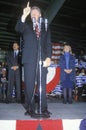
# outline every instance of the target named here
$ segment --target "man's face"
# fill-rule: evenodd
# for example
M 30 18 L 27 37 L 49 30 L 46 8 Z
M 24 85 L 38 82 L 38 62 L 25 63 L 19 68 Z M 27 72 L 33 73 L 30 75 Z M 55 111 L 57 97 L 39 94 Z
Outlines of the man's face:
M 42 16 L 41 15 L 40 13 L 37 9 L 33 9 L 31 12 L 31 18 L 35 18 L 36 20 L 37 22 L 38 20 L 38 18 Z
M 19 47 L 17 43 L 14 43 L 13 46 L 13 50 L 18 50 L 19 48 Z

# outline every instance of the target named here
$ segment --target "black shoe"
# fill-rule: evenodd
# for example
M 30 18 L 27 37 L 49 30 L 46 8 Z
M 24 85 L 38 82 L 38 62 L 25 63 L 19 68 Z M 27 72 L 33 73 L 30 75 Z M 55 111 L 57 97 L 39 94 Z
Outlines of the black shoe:
M 51 112 L 46 109 L 47 110 L 45 110 L 41 113 L 46 113 L 50 115 L 53 114 Z
M 31 115 L 31 112 L 27 110 L 24 114 L 25 115 Z
M 72 104 L 73 102 L 74 101 L 69 101 L 69 104 Z
M 44 112 L 42 113 L 32 113 L 31 116 L 33 118 L 39 119 L 40 118 L 50 118 L 50 114 Z
M 34 112 L 31 112 L 30 115 L 31 117 L 36 118 L 39 116 Z
M 50 118 L 50 112 L 48 111 L 44 111 L 46 112 L 42 112 L 44 118 Z
M 21 103 L 21 100 L 16 100 L 17 103 Z
M 7 104 L 11 103 L 9 100 L 5 100 L 6 105 Z
M 63 100 L 63 104 L 67 104 L 67 101 Z

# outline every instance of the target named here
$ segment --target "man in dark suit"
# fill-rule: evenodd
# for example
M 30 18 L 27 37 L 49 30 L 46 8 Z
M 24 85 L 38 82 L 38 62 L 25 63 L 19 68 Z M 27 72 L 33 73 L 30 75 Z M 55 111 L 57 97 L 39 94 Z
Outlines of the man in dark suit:
M 10 102 L 12 102 L 12 97 L 15 96 L 17 102 L 19 103 L 21 100 L 21 94 L 20 79 L 20 57 L 19 50 L 19 46 L 17 42 L 14 42 L 13 45 L 13 51 L 12 52 L 8 54 L 7 58 L 8 72 L 8 85 L 7 96 L 7 100 Z M 15 89 L 15 95 L 13 95 L 13 89 Z
M 35 6 L 31 8 L 30 6 L 29 8 L 29 1 L 26 8 L 24 8 L 23 13 L 20 20 L 18 20 L 18 21 L 15 28 L 18 32 L 22 33 L 24 42 L 24 46 L 22 56 L 22 62 L 24 66 L 24 72 L 25 90 L 25 99 L 27 103 L 27 110 L 25 114 L 30 114 L 31 116 L 31 117 L 35 115 L 35 111 L 34 96 L 35 81 L 37 78 L 38 91 L 39 93 L 39 81 L 40 83 L 39 74 L 39 70 L 36 68 L 39 68 L 39 62 L 38 56 L 39 52 L 38 48 L 39 44 L 39 39 L 40 39 L 41 49 L 41 57 L 43 62 L 42 69 L 41 78 L 42 76 L 41 83 L 42 87 L 41 98 L 41 107 L 42 115 L 43 113 L 46 117 L 50 117 L 50 114 L 48 110 L 47 109 L 46 92 L 46 79 L 47 67 L 50 65 L 51 61 L 51 41 L 49 27 L 46 32 L 45 29 L 44 24 L 43 22 L 41 26 L 41 38 L 39 38 L 40 36 L 38 36 L 39 34 L 34 31 L 33 26 L 32 19 L 34 18 L 36 19 L 36 23 L 38 26 L 38 20 L 40 16 L 41 18 L 41 12 L 40 8 L 39 8 Z M 26 19 L 29 14 L 31 16 L 31 20 L 26 23 Z

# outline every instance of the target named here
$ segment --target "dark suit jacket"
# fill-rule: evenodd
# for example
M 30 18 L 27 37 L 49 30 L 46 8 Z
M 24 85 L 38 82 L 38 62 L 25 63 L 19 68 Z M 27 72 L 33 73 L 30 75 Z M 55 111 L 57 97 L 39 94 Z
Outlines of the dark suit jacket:
M 21 94 L 19 93 L 21 93 L 20 78 L 20 59 L 19 61 L 20 57 L 20 56 L 19 52 L 18 54 L 14 59 L 14 51 L 12 51 L 12 52 L 8 54 L 7 58 L 8 72 L 8 85 L 7 94 L 7 98 L 10 102 L 12 98 L 13 87 L 16 85 L 16 99 L 19 100 L 20 100 L 21 96 Z M 10 68 L 13 66 L 18 66 L 19 68 L 15 71 L 12 69 Z
M 14 58 L 14 51 L 13 51 L 8 54 L 6 60 L 7 58 L 7 64 L 9 69 L 11 69 L 12 66 L 20 66 L 20 59 L 21 61 L 20 53 L 17 53 L 19 54 L 15 57 L 17 58 Z
M 33 31 L 33 27 L 32 22 L 27 23 L 29 24 L 25 23 L 22 23 L 21 20 L 18 20 L 18 21 L 15 28 L 16 31 L 21 33 L 23 34 L 24 46 L 22 56 L 22 63 L 27 63 L 32 62 L 33 64 L 36 63 L 38 52 L 38 46 L 39 42 L 36 37 L 36 33 Z M 52 50 L 51 43 L 50 33 L 49 28 L 47 32 L 45 31 L 44 26 L 45 25 L 42 25 L 41 38 L 40 42 L 41 46 L 41 54 L 42 60 L 45 60 L 46 57 L 50 57 L 51 59 L 51 48 Z
M 14 59 L 14 51 L 13 51 L 9 53 L 6 58 L 7 59 L 8 73 L 8 80 L 12 80 L 10 81 L 14 80 L 14 72 L 15 72 L 18 77 L 20 76 L 20 70 L 21 60 L 21 56 L 19 52 L 18 54 Z M 19 68 L 15 71 L 12 71 L 14 70 L 10 68 L 13 66 L 18 66 Z M 20 82 L 20 79 L 19 80 Z
M 72 69 L 72 71 L 69 75 L 71 81 L 75 82 L 75 60 L 74 56 L 70 54 L 69 65 L 69 69 Z M 60 58 L 60 64 L 59 62 L 61 70 L 61 74 L 60 79 L 62 83 L 64 81 L 66 77 L 66 72 L 65 74 L 64 69 L 66 69 L 66 63 L 65 56 L 63 54 Z

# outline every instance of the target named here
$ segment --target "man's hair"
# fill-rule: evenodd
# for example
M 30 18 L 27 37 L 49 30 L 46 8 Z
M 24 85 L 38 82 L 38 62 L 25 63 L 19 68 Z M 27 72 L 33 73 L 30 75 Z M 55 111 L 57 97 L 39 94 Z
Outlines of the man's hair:
M 13 41 L 13 44 L 17 44 L 19 47 L 19 45 L 18 41 Z
M 35 9 L 38 10 L 39 13 L 41 14 L 42 13 L 40 8 L 37 6 L 33 6 L 31 9 L 31 11 Z

